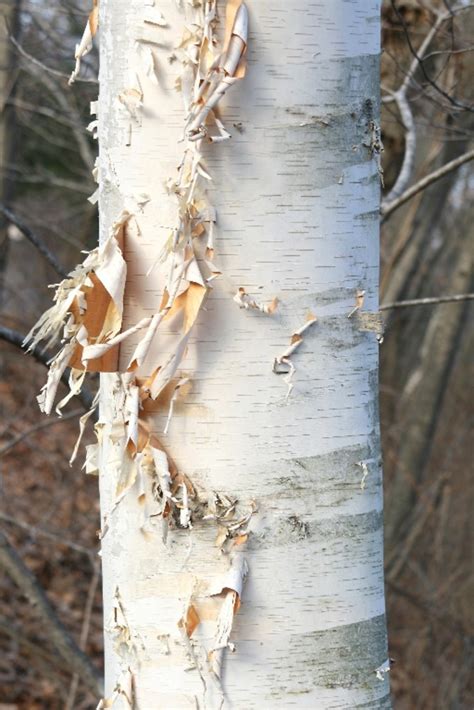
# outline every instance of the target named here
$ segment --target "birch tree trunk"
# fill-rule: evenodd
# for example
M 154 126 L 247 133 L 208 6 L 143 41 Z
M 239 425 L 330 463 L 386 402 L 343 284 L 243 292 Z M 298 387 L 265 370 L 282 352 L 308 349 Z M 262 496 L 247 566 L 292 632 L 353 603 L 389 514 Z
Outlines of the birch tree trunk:
M 383 579 L 381 462 L 378 423 L 378 253 L 379 174 L 377 156 L 380 0 L 250 0 L 246 77 L 231 87 L 219 104 L 220 118 L 233 137 L 225 142 L 202 142 L 203 164 L 209 200 L 216 207 L 215 260 L 220 273 L 198 317 L 177 375 L 189 378 L 186 396 L 178 395 L 166 435 L 163 434 L 169 408 L 157 407 L 147 420 L 180 471 L 190 479 L 206 513 L 172 525 L 164 543 L 156 489 L 144 493 L 135 479 L 132 488 L 118 502 L 115 421 L 123 417 L 123 398 L 116 374 L 101 374 L 100 487 L 102 516 L 107 695 L 117 706 L 143 709 L 232 708 L 389 708 Z M 101 60 L 99 107 L 101 243 L 124 208 L 135 217 L 127 223 L 124 250 L 127 267 L 123 330 L 158 311 L 165 284 L 160 263 L 147 275 L 176 223 L 176 199 L 165 183 L 176 176 L 186 145 L 182 86 L 175 84 L 183 68 L 175 48 L 201 11 L 198 3 L 161 0 L 155 7 L 140 0 L 100 0 Z M 180 325 L 171 318 L 159 327 L 141 374 L 145 378 L 174 351 Z M 289 364 L 282 359 L 292 337 L 307 322 L 302 341 L 289 359 L 295 369 L 288 394 Z M 128 365 L 140 335 L 121 343 L 120 370 Z M 240 287 L 242 306 L 279 299 L 278 310 L 240 307 L 234 298 Z M 234 538 L 218 514 L 243 522 Z M 217 33 L 220 42 L 225 28 L 225 3 L 220 3 Z

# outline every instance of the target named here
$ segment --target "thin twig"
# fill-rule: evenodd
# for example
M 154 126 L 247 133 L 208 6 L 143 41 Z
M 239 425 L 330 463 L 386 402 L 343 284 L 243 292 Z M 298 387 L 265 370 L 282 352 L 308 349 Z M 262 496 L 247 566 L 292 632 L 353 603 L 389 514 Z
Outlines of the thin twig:
M 435 506 L 435 502 L 440 491 L 446 482 L 446 478 L 445 474 L 441 474 L 426 493 L 420 498 L 413 512 L 412 521 L 407 535 L 401 546 L 400 543 L 386 562 L 386 575 L 388 580 L 393 581 L 399 576 L 409 556 L 411 551 L 422 532 L 429 517 L 434 510 Z
M 37 249 L 60 276 L 65 277 L 67 276 L 67 272 L 54 255 L 40 238 L 14 213 L 2 203 L 0 201 L 0 210 L 10 223 L 14 224 L 22 233 Z
M 100 577 L 100 563 L 96 560 L 93 573 L 89 587 L 86 601 L 79 645 L 80 649 L 85 652 L 89 633 L 92 614 L 95 597 Z M 80 678 L 77 672 L 73 677 L 71 683 L 68 697 L 65 706 L 65 710 L 74 710 L 74 705 Z
M 414 78 L 421 61 L 426 59 L 426 52 L 437 33 L 443 23 L 452 16 L 448 13 L 444 14 L 439 14 L 436 19 L 436 20 L 422 42 L 418 50 L 414 55 L 411 63 L 400 88 L 401 91 L 407 91 Z
M 68 413 L 60 417 L 39 422 L 35 425 L 20 433 L 2 447 L 0 449 L 0 457 L 19 443 L 32 434 L 37 431 L 57 424 L 62 422 L 79 416 L 83 414 L 83 408 Z
M 13 106 L 23 111 L 47 117 L 56 122 L 69 128 L 73 126 L 77 128 L 78 126 L 83 127 L 82 125 L 72 121 L 71 119 L 65 117 L 53 110 L 43 106 L 38 106 L 14 97 L 10 97 L 6 102 L 6 106 Z
M 393 8 L 402 24 L 413 59 L 405 75 L 402 83 L 397 91 L 386 90 L 389 96 L 384 97 L 383 102 L 387 103 L 391 101 L 396 102 L 405 131 L 405 146 L 402 165 L 394 185 L 382 202 L 382 215 L 388 214 L 392 205 L 396 208 L 395 202 L 404 195 L 414 169 L 416 148 L 416 128 L 412 110 L 407 97 L 408 90 L 415 81 L 416 70 L 420 67 L 426 80 L 445 96 L 453 101 L 427 74 L 423 63 L 426 58 L 427 50 L 444 22 L 452 18 L 455 13 L 466 9 L 466 6 L 458 6 L 443 14 L 439 12 L 433 25 L 422 42 L 418 50 L 413 47 L 405 22 L 393 0 L 391 0 Z
M 23 349 L 23 343 L 25 339 L 25 335 L 13 329 L 0 325 L 0 339 L 10 343 L 25 352 Z M 35 360 L 49 369 L 49 365 L 51 357 L 44 351 L 43 351 L 38 347 L 34 347 L 29 352 Z M 67 384 L 67 376 L 61 380 Z
M 9 39 L 15 47 L 20 55 L 39 68 L 43 71 L 48 73 L 61 79 L 69 80 L 69 75 L 54 69 L 45 65 L 35 57 L 31 55 L 23 48 L 12 34 L 9 34 Z M 77 81 L 98 85 L 98 80 L 91 78 L 78 78 Z
M 402 165 L 394 185 L 384 199 L 383 204 L 388 204 L 400 196 L 408 185 L 414 168 L 416 149 L 416 127 L 410 104 L 407 98 L 407 93 L 413 81 L 419 62 L 419 57 L 423 58 L 427 50 L 442 24 L 450 15 L 439 15 L 436 21 L 424 39 L 404 78 L 403 82 L 397 91 L 393 92 L 387 90 L 391 97 L 385 97 L 385 102 L 391 100 L 396 102 L 405 131 L 405 145 Z
M 72 131 L 77 142 L 79 154 L 80 154 L 86 167 L 91 171 L 95 161 L 95 157 L 89 141 L 81 125 L 80 113 L 74 103 L 74 96 L 71 92 L 66 92 L 49 74 L 32 62 L 30 62 L 29 69 L 32 75 L 47 88 L 65 114 L 71 118 L 72 126 Z
M 379 310 L 389 310 L 399 308 L 422 305 L 429 305 L 443 303 L 467 301 L 468 300 L 474 300 L 474 293 L 468 293 L 466 294 L 459 294 L 450 296 L 438 297 L 431 297 L 399 301 L 381 305 Z
M 91 189 L 88 187 L 86 182 L 81 182 L 57 177 L 54 173 L 44 170 L 35 174 L 26 174 L 23 169 L 11 164 L 4 164 L 1 169 L 4 174 L 8 176 L 10 180 L 15 180 L 18 182 L 33 184 L 51 185 L 85 195 L 90 195 Z
M 448 100 L 451 105 L 464 110 L 473 111 L 474 107 L 464 103 L 453 97 L 441 88 L 428 74 L 424 65 L 424 58 L 422 54 L 417 52 L 412 43 L 408 28 L 403 17 L 395 3 L 395 0 L 391 0 L 391 4 L 403 28 L 409 49 L 415 61 L 421 69 L 423 76 L 427 83 L 431 86 L 441 95 Z M 454 9 L 448 13 L 438 16 L 435 26 L 439 26 L 443 21 L 452 17 Z M 458 10 L 468 9 L 469 6 L 464 6 Z
M 61 688 L 64 695 L 67 691 L 63 674 L 67 670 L 67 666 L 54 650 L 49 651 L 37 640 L 31 640 L 25 632 L 25 630 L 12 622 L 11 618 L 0 616 L 0 633 L 10 637 L 15 644 L 20 646 L 23 655 L 29 656 L 33 667 L 37 665 L 41 673 L 46 673 L 53 676 L 55 681 Z M 17 682 L 18 676 L 13 668 L 13 679 Z
M 29 534 L 33 540 L 38 536 L 45 537 L 55 542 L 56 544 L 63 545 L 81 554 L 85 555 L 92 561 L 95 555 L 94 549 L 85 547 L 69 540 L 63 536 L 33 525 L 28 524 L 15 517 L 10 516 L 0 511 L 0 519 L 15 526 L 20 528 Z
M 450 172 L 456 169 L 462 165 L 474 159 L 474 150 L 471 150 L 446 164 L 423 178 L 406 190 L 398 197 L 392 201 L 384 200 L 381 206 L 381 216 L 385 219 L 395 210 L 414 196 L 421 191 Z
M 5 535 L 0 530 L 0 564 L 17 585 L 21 591 L 30 601 L 42 620 L 45 631 L 58 653 L 67 663 L 72 672 L 79 674 L 84 683 L 97 696 L 102 696 L 102 684 L 100 675 L 89 659 L 79 647 L 58 618 L 43 589 L 39 584 L 34 576 L 24 563 Z
M 447 612 L 444 606 L 441 608 L 437 605 L 433 603 L 428 604 L 425 598 L 420 598 L 407 589 L 406 585 L 398 586 L 392 579 L 387 579 L 385 583 L 397 594 L 405 598 L 421 610 L 426 618 L 427 610 L 433 616 L 449 627 L 452 633 L 454 632 L 463 638 L 469 638 L 469 641 L 472 642 L 472 637 L 460 621 Z

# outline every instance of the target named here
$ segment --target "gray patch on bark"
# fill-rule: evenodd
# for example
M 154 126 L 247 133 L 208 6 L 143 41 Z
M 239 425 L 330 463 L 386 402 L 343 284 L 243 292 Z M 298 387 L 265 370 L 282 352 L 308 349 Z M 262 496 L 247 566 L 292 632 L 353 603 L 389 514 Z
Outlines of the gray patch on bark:
M 385 614 L 372 619 L 327 630 L 292 636 L 289 640 L 287 659 L 291 659 L 298 645 L 298 654 L 303 648 L 307 666 L 311 669 L 311 675 L 314 686 L 329 688 L 339 688 L 373 690 L 378 696 L 383 686 L 388 691 L 388 679 L 380 680 L 376 677 L 375 670 L 387 657 L 387 651 L 385 637 Z M 390 705 L 379 705 L 380 700 L 374 697 L 374 704 L 366 705 L 362 707 L 390 707 Z
M 309 524 L 301 520 L 298 516 L 293 514 L 288 517 L 284 522 L 288 529 L 291 536 L 292 537 L 297 540 L 302 540 L 310 536 L 310 528 Z
M 360 221 L 366 223 L 374 221 L 378 221 L 380 218 L 380 214 L 379 209 L 370 211 L 362 213 L 355 216 L 355 220 Z
M 379 101 L 378 96 L 373 94 L 373 76 L 379 73 L 380 58 L 378 54 L 372 54 L 353 57 L 345 57 L 337 60 L 339 75 L 334 87 L 335 92 L 340 96 L 342 92 L 353 106 L 361 106 L 360 112 L 356 112 L 356 121 L 360 121 L 361 125 L 365 125 L 379 115 Z M 366 98 L 360 104 L 360 95 L 366 93 Z
M 345 350 L 350 349 L 360 344 L 367 337 L 365 332 L 359 330 L 357 322 L 355 318 L 350 319 L 343 315 L 324 318 L 320 318 L 318 322 L 324 344 L 324 348 L 330 351 L 334 349 L 339 350 Z
M 346 485 L 353 480 L 354 467 L 361 461 L 374 457 L 378 450 L 376 433 L 374 432 L 369 438 L 368 444 L 364 446 L 349 446 L 324 455 L 294 459 L 292 470 L 302 481 L 307 482 L 314 486 L 322 484 Z
M 300 542 L 311 537 L 317 542 L 330 542 L 335 540 L 348 541 L 358 540 L 367 534 L 375 532 L 383 526 L 383 516 L 381 511 L 373 511 L 357 515 L 342 515 L 334 518 L 318 521 L 317 514 L 309 521 L 307 514 L 305 517 L 294 514 L 277 522 L 273 521 L 271 527 L 267 527 L 251 536 L 248 545 L 250 550 L 267 544 L 267 539 L 271 539 L 272 546 L 283 546 Z
M 389 692 L 383 697 L 378 699 L 371 702 L 365 703 L 362 705 L 358 704 L 353 706 L 354 710 L 358 709 L 358 708 L 366 710 L 374 709 L 375 710 L 391 710 L 392 706 L 390 692 Z
M 249 541 L 249 546 L 254 548 L 267 544 L 267 537 L 271 537 L 272 545 L 288 545 L 310 537 L 316 542 L 339 539 L 352 540 L 379 530 L 383 525 L 383 512 L 379 509 L 348 515 L 343 513 L 333 518 L 320 518 L 320 511 L 344 505 L 358 496 L 376 495 L 380 490 L 382 475 L 377 438 L 374 430 L 366 446 L 352 446 L 320 456 L 296 459 L 287 463 L 287 475 L 275 477 L 266 497 L 260 499 L 260 507 L 263 517 L 261 525 L 257 526 Z M 363 491 L 360 485 L 362 474 L 360 461 L 367 461 L 368 473 Z M 265 519 L 265 509 L 272 509 L 271 525 Z
M 371 457 L 379 459 L 380 465 L 380 478 L 382 483 L 383 470 L 380 437 L 380 423 L 379 400 L 379 370 L 378 367 L 368 372 L 368 379 L 369 389 L 373 394 L 366 406 L 368 414 L 369 420 L 372 424 L 372 433 L 370 437 L 369 444 L 371 452 Z

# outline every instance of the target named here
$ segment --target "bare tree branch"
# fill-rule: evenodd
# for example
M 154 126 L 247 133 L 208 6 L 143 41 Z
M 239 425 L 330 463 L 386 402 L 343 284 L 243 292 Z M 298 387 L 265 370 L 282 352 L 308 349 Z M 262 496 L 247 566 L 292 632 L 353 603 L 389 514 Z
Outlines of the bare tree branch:
M 4 534 L 0 530 L 0 565 L 13 580 L 22 592 L 30 601 L 42 619 L 45 631 L 59 654 L 67 663 L 73 673 L 77 673 L 88 688 L 98 696 L 102 696 L 102 684 L 100 675 L 88 658 L 75 642 L 57 616 L 44 591 L 17 553 Z
M 100 579 L 100 564 L 96 560 L 92 577 L 90 582 L 84 611 L 84 615 L 80 639 L 80 647 L 82 651 L 86 650 L 95 596 Z M 71 683 L 68 698 L 65 706 L 65 710 L 74 710 L 77 691 L 80 678 L 77 672 L 73 677 Z
M 56 534 L 48 530 L 24 522 L 15 517 L 10 516 L 0 510 L 0 519 L 15 526 L 20 528 L 29 534 L 32 539 L 35 540 L 37 536 L 42 536 L 52 540 L 57 544 L 62 545 L 88 557 L 92 564 L 95 553 L 94 549 L 85 547 L 66 538 L 62 535 Z
M 413 594 L 403 586 L 399 586 L 390 579 L 387 579 L 387 583 L 396 593 L 409 601 L 424 612 L 425 616 L 429 612 L 437 619 L 447 626 L 448 626 L 452 633 L 453 631 L 472 645 L 472 634 L 468 632 L 461 622 L 446 611 L 444 607 L 440 610 L 435 604 L 427 604 L 425 599 L 418 597 Z
M 395 3 L 395 0 L 391 0 L 391 4 L 403 28 L 410 51 L 414 58 L 414 61 L 420 68 L 424 78 L 428 84 L 434 88 L 436 92 L 443 96 L 451 105 L 464 110 L 474 111 L 474 107 L 460 101 L 442 89 L 428 74 L 424 65 L 425 60 L 422 51 L 417 52 L 412 43 L 408 28 L 403 17 Z M 467 9 L 470 7 L 465 5 L 461 7 L 453 8 L 447 13 L 442 15 L 438 15 L 437 19 L 433 27 L 428 36 L 432 34 L 434 29 L 438 29 L 441 24 L 447 19 L 451 19 L 455 12 Z
M 67 272 L 59 262 L 56 257 L 43 242 L 21 219 L 2 203 L 0 201 L 0 210 L 10 223 L 14 224 L 22 233 L 39 251 L 58 274 L 63 277 L 67 277 Z
M 66 664 L 53 650 L 49 651 L 42 647 L 39 642 L 30 639 L 25 632 L 20 626 L 13 624 L 11 619 L 6 617 L 0 616 L 0 633 L 12 639 L 14 643 L 19 645 L 21 649 L 22 655 L 28 656 L 33 667 L 37 667 L 39 672 L 47 674 L 48 677 L 52 677 L 56 683 L 60 684 L 63 695 L 67 692 L 63 675 L 67 670 Z M 18 670 L 13 668 L 12 680 L 17 682 L 18 678 Z
M 413 46 L 406 24 L 396 5 L 395 0 L 391 0 L 392 6 L 403 28 L 413 59 L 398 90 L 393 92 L 385 89 L 390 94 L 383 99 L 384 104 L 394 100 L 398 107 L 402 123 L 405 129 L 405 147 L 402 165 L 394 185 L 383 201 L 382 206 L 382 214 L 385 214 L 385 208 L 396 201 L 406 190 L 413 172 L 416 155 L 416 128 L 410 104 L 407 98 L 407 92 L 414 82 L 417 69 L 421 68 L 424 77 L 428 83 L 436 88 L 438 92 L 450 100 L 453 105 L 471 110 L 472 108 L 458 102 L 441 89 L 432 78 L 428 76 L 424 66 L 427 50 L 444 22 L 450 19 L 457 13 L 469 8 L 465 5 L 453 7 L 446 13 L 438 13 L 435 22 L 417 50 Z
M 39 106 L 31 104 L 15 97 L 7 99 L 6 104 L 28 112 L 47 117 L 56 122 L 69 128 L 74 127 L 82 129 L 82 125 L 72 121 L 70 118 L 66 118 L 58 112 L 44 106 Z
M 45 185 L 50 185 L 58 187 L 88 196 L 90 196 L 91 190 L 84 181 L 76 181 L 60 178 L 56 175 L 48 171 L 43 170 L 37 174 L 25 174 L 25 170 L 12 165 L 5 164 L 1 170 L 8 175 L 10 180 L 15 180 L 19 182 L 25 183 Z
M 429 305 L 454 302 L 460 302 L 470 300 L 474 300 L 474 293 L 470 293 L 466 294 L 459 294 L 451 296 L 437 297 L 430 297 L 400 301 L 380 305 L 380 311 L 399 308 L 423 305 Z
M 83 413 L 83 408 L 79 410 L 73 410 L 73 411 L 54 419 L 47 419 L 46 421 L 42 421 L 20 433 L 0 448 L 0 457 L 2 456 L 19 443 L 24 440 L 33 433 L 39 430 L 41 430 L 79 416 Z
M 414 80 L 416 72 L 420 65 L 420 62 L 426 60 L 426 52 L 444 22 L 451 18 L 451 13 L 447 13 L 445 14 L 438 14 L 436 20 L 422 42 L 418 50 L 413 52 L 413 59 L 401 85 L 400 90 L 406 92 Z M 411 39 L 407 35 L 407 29 L 405 24 L 404 31 L 408 41 Z M 394 9 L 400 20 L 400 14 L 395 6 Z
M 474 150 L 471 150 L 446 164 L 423 178 L 406 190 L 393 200 L 383 199 L 381 206 L 381 214 L 385 220 L 391 213 L 418 193 L 450 172 L 456 169 L 462 165 L 474 159 Z
M 23 348 L 23 344 L 25 336 L 19 332 L 1 325 L 0 326 L 0 340 L 6 341 L 22 350 L 23 353 L 26 354 Z M 46 353 L 36 346 L 27 354 L 31 354 L 36 360 L 47 368 L 49 367 L 51 356 Z M 87 411 L 92 406 L 93 396 L 88 390 L 83 387 L 77 396 Z M 61 381 L 68 387 L 68 381 L 69 373 L 68 370 L 61 376 Z
M 409 183 L 414 167 L 416 155 L 416 127 L 410 105 L 406 97 L 406 90 L 401 89 L 391 95 L 396 104 L 397 104 L 405 131 L 404 140 L 405 146 L 402 165 L 395 183 L 385 199 L 388 201 L 392 201 L 400 195 Z
M 6 341 L 22 350 L 26 354 L 23 348 L 23 343 L 26 336 L 15 330 L 0 325 L 0 339 Z M 48 368 L 49 366 L 50 356 L 36 347 L 28 352 L 40 363 Z M 67 384 L 67 378 L 64 380 Z
M 40 69 L 48 73 L 61 79 L 68 81 L 69 77 L 70 76 L 45 65 L 35 57 L 31 55 L 23 48 L 12 34 L 8 35 L 10 40 L 17 50 L 19 54 Z M 98 80 L 91 78 L 81 78 L 76 81 L 98 85 Z
M 412 83 L 421 58 L 423 58 L 427 50 L 442 24 L 452 14 L 448 13 L 437 17 L 436 21 L 424 39 L 409 68 L 399 89 L 393 93 L 389 91 L 390 97 L 385 97 L 384 102 L 386 103 L 391 100 L 396 102 L 405 131 L 405 147 L 402 166 L 395 183 L 390 191 L 385 197 L 384 202 L 391 202 L 402 194 L 408 185 L 413 171 L 416 154 L 416 128 L 411 107 L 407 98 L 407 93 Z M 392 0 L 392 5 L 399 18 L 400 14 Z
M 442 473 L 439 477 L 430 487 L 427 492 L 423 492 L 419 499 L 417 504 L 412 513 L 412 525 L 410 525 L 408 534 L 404 540 L 402 545 L 398 545 L 385 564 L 386 574 L 388 581 L 395 581 L 400 574 L 418 538 L 422 533 L 428 519 L 433 512 L 435 507 L 435 502 L 442 488 L 446 483 L 446 474 Z
M 78 111 L 72 106 L 73 98 L 73 94 L 62 89 L 52 77 L 39 66 L 30 62 L 28 66 L 31 74 L 47 88 L 65 114 L 70 117 L 73 131 L 78 147 L 78 151 L 82 158 L 84 163 L 89 170 L 92 170 L 95 159 L 91 147 L 82 127 Z

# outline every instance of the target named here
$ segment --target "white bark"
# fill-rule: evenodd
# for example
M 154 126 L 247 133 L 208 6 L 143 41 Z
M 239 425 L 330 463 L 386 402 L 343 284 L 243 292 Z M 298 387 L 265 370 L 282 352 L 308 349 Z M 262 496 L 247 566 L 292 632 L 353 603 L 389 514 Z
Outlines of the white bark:
M 378 115 L 379 0 L 248 0 L 250 25 L 247 77 L 230 88 L 220 105 L 222 118 L 233 139 L 205 147 L 205 167 L 213 179 L 208 193 L 217 210 L 215 261 L 222 273 L 200 314 L 178 374 L 191 377 L 192 389 L 174 411 L 167 435 L 163 436 L 168 410 L 154 416 L 154 429 L 181 471 L 189 477 L 203 499 L 214 491 L 237 498 L 244 512 L 255 501 L 248 542 L 241 547 L 250 569 L 230 636 L 236 652 L 224 651 L 222 681 L 226 708 L 389 708 L 387 674 L 374 672 L 386 661 L 382 544 L 382 502 L 377 403 L 378 344 L 374 332 L 364 330 L 358 313 L 348 320 L 358 290 L 365 290 L 364 312 L 378 310 L 378 230 L 379 180 L 377 164 L 369 149 L 371 125 Z M 164 545 L 159 517 L 146 535 L 139 529 L 144 515 L 135 487 L 116 505 L 116 474 L 109 425 L 119 406 L 113 375 L 102 375 L 101 506 L 108 529 L 102 543 L 106 637 L 106 698 L 120 679 L 124 689 L 132 676 L 137 709 L 218 708 L 222 701 L 203 649 L 211 649 L 224 596 L 211 596 L 220 575 L 229 568 L 229 558 L 215 546 L 216 528 L 212 521 L 194 520 L 192 529 L 171 529 Z M 148 7 L 143 0 L 100 0 L 101 63 L 99 113 L 101 240 L 125 205 L 134 210 L 140 231 L 129 229 L 124 252 L 128 265 L 123 330 L 158 311 L 164 283 L 159 267 L 146 276 L 174 225 L 176 205 L 163 186 L 173 176 L 183 154 L 184 107 L 174 83 L 181 66 L 167 60 L 181 37 L 189 3 L 163 0 L 157 6 L 167 21 L 165 27 L 142 22 Z M 145 31 L 150 38 L 159 84 L 139 70 L 144 106 L 130 113 L 116 97 L 130 86 L 129 75 L 138 52 L 133 40 Z M 318 318 L 291 359 L 296 369 L 289 398 L 284 380 L 272 371 L 273 361 L 287 349 L 291 335 L 302 326 L 309 310 Z M 142 373 L 163 364 L 175 345 L 178 325 L 161 323 Z M 178 623 L 191 596 L 202 620 L 191 639 L 197 666 L 193 668 Z M 240 307 L 233 299 L 240 287 L 259 303 L 281 300 L 274 315 Z M 125 370 L 140 334 L 121 345 L 121 366 Z M 133 199 L 144 192 L 152 198 L 140 209 Z M 113 707 L 129 707 L 122 694 Z

